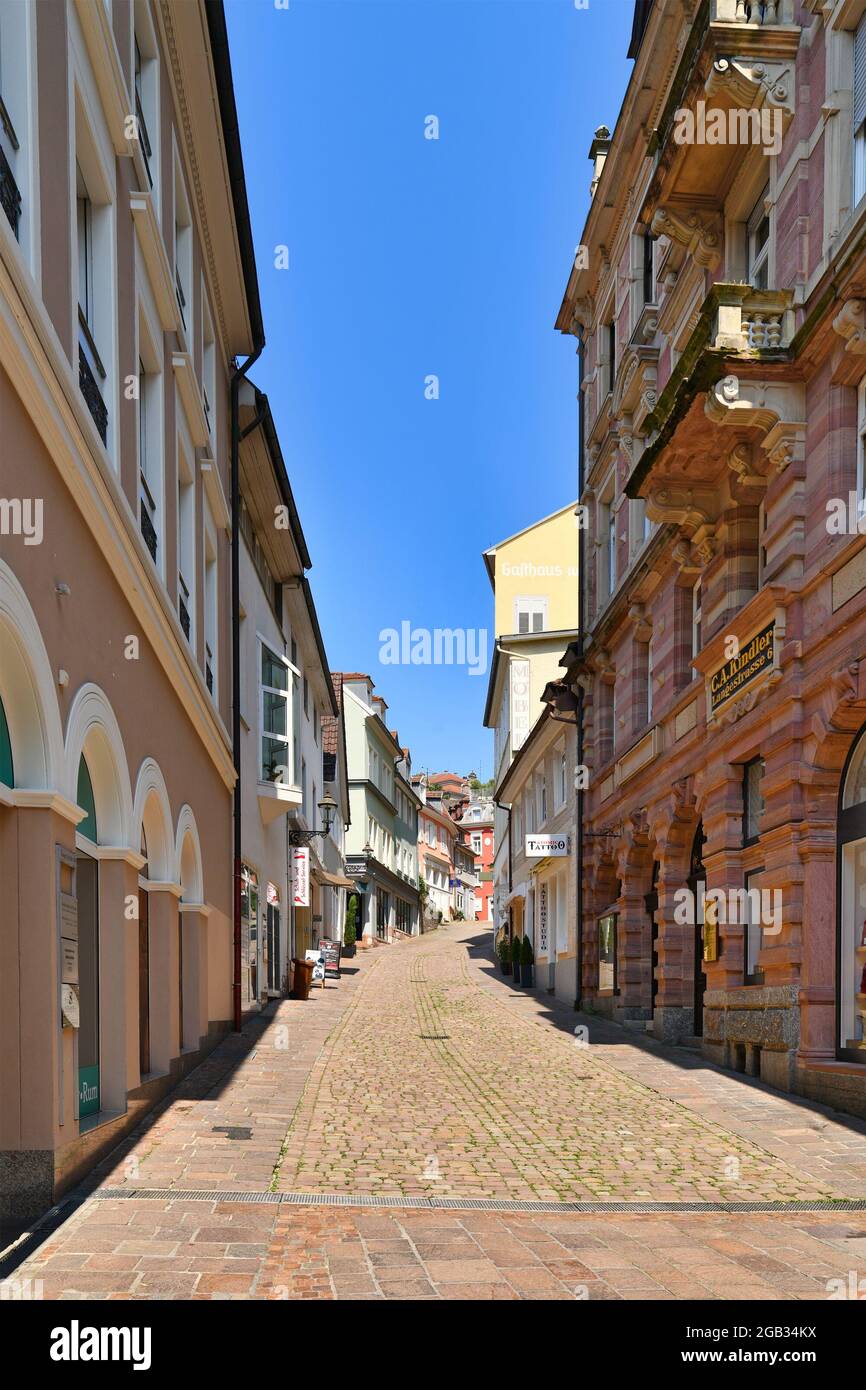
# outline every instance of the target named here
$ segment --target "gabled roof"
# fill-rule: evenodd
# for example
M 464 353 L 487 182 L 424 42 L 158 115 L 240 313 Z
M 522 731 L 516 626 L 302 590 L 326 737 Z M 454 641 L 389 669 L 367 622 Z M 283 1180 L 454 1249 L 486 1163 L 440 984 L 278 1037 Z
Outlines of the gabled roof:
M 483 552 L 483 557 L 491 584 L 495 588 L 495 568 L 493 561 L 496 551 L 563 514 L 576 509 L 578 502 L 576 500 L 540 519 L 490 547 Z

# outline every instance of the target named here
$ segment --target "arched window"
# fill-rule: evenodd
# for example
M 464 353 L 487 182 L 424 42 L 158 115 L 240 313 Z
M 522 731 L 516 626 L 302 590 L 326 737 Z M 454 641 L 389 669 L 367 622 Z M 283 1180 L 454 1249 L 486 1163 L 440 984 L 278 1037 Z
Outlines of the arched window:
M 837 1046 L 839 1055 L 847 1059 L 866 1063 L 866 729 L 861 731 L 851 750 L 843 777 L 837 826 L 838 855 L 837 930 Z
M 77 828 L 79 833 L 96 843 L 98 838 L 95 802 L 92 782 L 86 760 L 82 753 L 79 763 L 77 786 L 77 804 L 86 812 L 86 816 L 79 824 Z
M 8 726 L 2 699 L 0 699 L 0 782 L 10 787 L 14 786 L 14 770 L 11 743 Z

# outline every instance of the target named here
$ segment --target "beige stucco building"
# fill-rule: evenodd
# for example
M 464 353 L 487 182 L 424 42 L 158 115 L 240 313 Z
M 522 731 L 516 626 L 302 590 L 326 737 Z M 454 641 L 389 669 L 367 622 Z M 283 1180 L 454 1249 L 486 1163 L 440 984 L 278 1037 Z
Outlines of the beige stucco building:
M 229 1026 L 232 1018 L 232 796 L 229 488 L 231 365 L 262 337 L 222 9 L 196 0 L 78 2 L 1 6 L 0 23 L 9 122 L 0 133 L 0 828 L 0 1214 L 38 1212 L 120 1137 Z

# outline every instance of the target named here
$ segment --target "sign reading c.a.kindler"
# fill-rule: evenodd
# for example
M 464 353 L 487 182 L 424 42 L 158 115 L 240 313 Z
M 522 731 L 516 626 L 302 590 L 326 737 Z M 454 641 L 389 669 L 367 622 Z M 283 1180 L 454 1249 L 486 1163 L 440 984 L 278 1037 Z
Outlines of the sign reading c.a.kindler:
M 710 697 L 710 714 L 714 714 L 722 705 L 763 673 L 772 669 L 774 661 L 774 631 L 775 623 L 771 622 L 742 646 L 737 656 L 728 660 L 709 677 Z

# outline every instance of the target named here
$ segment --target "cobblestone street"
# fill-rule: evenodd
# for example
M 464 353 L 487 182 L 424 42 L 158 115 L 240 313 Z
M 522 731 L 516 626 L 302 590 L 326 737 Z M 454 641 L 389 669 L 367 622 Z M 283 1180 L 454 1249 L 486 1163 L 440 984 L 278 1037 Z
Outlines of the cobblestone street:
M 587 1017 L 589 1046 L 577 1045 L 574 1013 L 536 992 L 517 990 L 495 972 L 477 926 L 457 923 L 439 932 L 357 955 L 338 984 L 314 992 L 309 1002 L 285 1001 L 225 1042 L 101 1168 L 61 1225 L 30 1251 L 14 1277 L 42 1279 L 46 1298 L 192 1298 L 827 1298 L 829 1281 L 866 1269 L 866 1213 L 845 1204 L 866 1193 L 866 1125 L 709 1067 L 696 1053 L 663 1045 Z M 533 1203 L 525 1210 L 491 1208 L 491 1202 Z M 801 1203 L 801 1209 L 774 1213 L 772 1203 Z M 608 1211 L 569 1209 L 601 1202 Z

